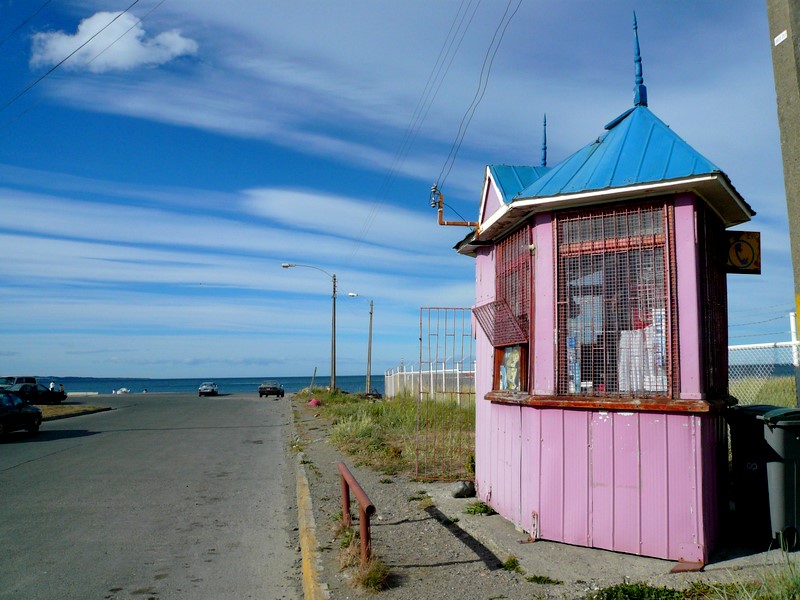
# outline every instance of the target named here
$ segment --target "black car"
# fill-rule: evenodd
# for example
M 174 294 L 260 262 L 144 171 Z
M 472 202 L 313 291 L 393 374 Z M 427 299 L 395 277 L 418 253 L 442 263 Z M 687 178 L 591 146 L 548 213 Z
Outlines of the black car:
M 5 376 L 0 378 L 0 387 L 6 388 L 12 385 L 24 383 L 29 383 L 36 384 L 37 382 L 36 377 L 30 376 Z
M 8 392 L 4 390 L 0 390 L 0 436 L 12 431 L 25 430 L 32 434 L 38 433 L 42 420 L 42 413 L 41 409 L 26 402 L 21 398 L 12 393 Z
M 284 397 L 284 390 L 282 386 L 276 382 L 272 381 L 267 381 L 262 383 L 261 383 L 258 389 L 259 397 L 274 395 L 278 397 Z
M 40 384 L 20 383 L 8 387 L 4 389 L 18 396 L 30 404 L 60 404 L 65 400 L 67 396 L 65 392 L 58 390 L 50 390 L 46 387 Z

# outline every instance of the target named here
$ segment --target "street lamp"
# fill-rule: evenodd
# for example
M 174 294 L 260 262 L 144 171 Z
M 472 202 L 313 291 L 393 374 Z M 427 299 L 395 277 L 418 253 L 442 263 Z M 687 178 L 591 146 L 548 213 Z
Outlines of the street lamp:
M 369 319 L 369 328 L 368 341 L 367 362 L 366 385 L 366 392 L 368 395 L 371 391 L 371 362 L 372 340 L 373 318 L 373 305 L 374 301 L 370 298 Z M 353 297 L 357 297 L 360 295 L 351 291 L 348 296 Z
M 293 263 L 282 263 L 281 267 L 286 269 L 296 267 L 301 267 L 314 269 L 319 271 L 331 278 L 332 284 L 332 306 L 331 329 L 331 362 L 330 389 L 333 393 L 336 388 L 336 275 L 329 273 L 323 269 L 312 265 L 299 264 Z

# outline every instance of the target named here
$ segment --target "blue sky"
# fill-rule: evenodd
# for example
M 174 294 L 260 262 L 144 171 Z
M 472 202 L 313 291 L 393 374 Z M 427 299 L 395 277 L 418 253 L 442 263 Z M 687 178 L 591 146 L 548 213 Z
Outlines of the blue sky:
M 365 373 L 369 299 L 375 300 L 373 372 L 418 360 L 419 309 L 423 306 L 470 307 L 474 297 L 474 263 L 451 250 L 467 229 L 438 226 L 428 199 L 477 90 L 482 65 L 506 10 L 518 1 L 289 2 L 154 0 L 127 1 L 27 2 L 0 0 L 2 87 L 0 94 L 0 303 L 0 370 L 9 374 L 205 378 L 328 374 L 330 362 L 330 279 L 314 269 L 280 269 L 283 262 L 310 264 L 338 276 L 338 375 Z M 743 228 L 762 231 L 762 276 L 729 276 L 731 344 L 787 340 L 793 289 L 768 24 L 763 1 L 634 2 L 618 0 L 549 2 L 524 0 L 511 20 L 492 63 L 489 82 L 442 188 L 450 220 L 476 219 L 485 164 L 539 164 L 542 114 L 548 118 L 548 161 L 551 166 L 595 138 L 608 122 L 633 104 L 632 10 L 636 9 L 650 109 L 723 171 L 759 214 Z M 439 71 L 434 69 L 454 23 L 466 33 Z M 74 51 L 71 57 L 26 92 L 22 92 Z

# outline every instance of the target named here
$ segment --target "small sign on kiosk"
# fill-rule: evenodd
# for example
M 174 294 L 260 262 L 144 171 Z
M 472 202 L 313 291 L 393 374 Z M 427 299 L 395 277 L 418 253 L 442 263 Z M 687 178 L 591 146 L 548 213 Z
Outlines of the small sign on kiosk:
M 751 274 L 761 274 L 760 232 L 734 231 L 727 231 L 727 237 L 728 245 L 726 270 L 728 273 Z

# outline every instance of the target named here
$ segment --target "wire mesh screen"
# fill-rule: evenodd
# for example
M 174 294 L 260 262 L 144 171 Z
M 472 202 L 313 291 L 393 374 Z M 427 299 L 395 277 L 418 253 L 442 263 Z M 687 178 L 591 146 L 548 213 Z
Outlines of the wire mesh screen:
M 505 300 L 497 300 L 480 306 L 476 306 L 473 311 L 478 322 L 493 346 L 501 346 L 524 343 L 528 340 L 526 333 L 520 326 L 519 322 L 512 312 Z
M 557 218 L 556 230 L 557 292 L 557 394 L 562 395 L 601 396 L 671 396 L 672 344 L 670 332 L 674 311 L 668 265 L 668 234 L 670 230 L 666 206 L 650 204 L 631 208 L 612 208 L 598 211 L 565 213 Z
M 420 364 L 418 386 L 415 472 L 419 480 L 474 480 L 475 430 L 475 393 L 473 377 L 462 377 L 465 372 L 472 372 L 474 365 L 474 342 L 471 310 L 464 308 L 422 308 L 420 312 Z
M 508 308 L 508 314 L 501 311 L 495 312 L 498 318 L 495 328 L 495 334 L 498 339 L 496 345 L 508 345 L 526 342 L 529 329 L 531 301 L 531 256 L 529 242 L 530 236 L 529 227 L 524 227 L 500 242 L 497 247 L 496 264 L 497 271 L 496 280 L 496 299 L 503 302 Z
M 790 407 L 797 405 L 797 383 L 795 373 L 796 365 L 800 364 L 800 342 L 782 342 L 728 347 L 729 373 L 729 393 L 736 398 L 740 404 L 766 404 Z

